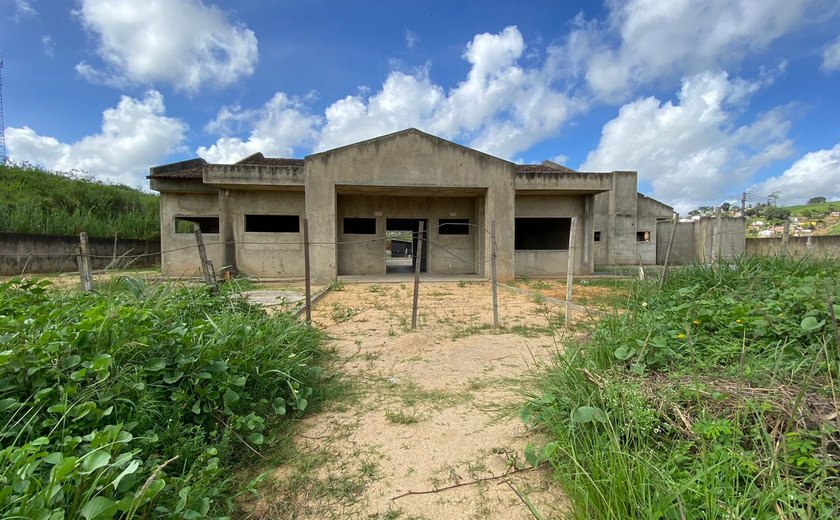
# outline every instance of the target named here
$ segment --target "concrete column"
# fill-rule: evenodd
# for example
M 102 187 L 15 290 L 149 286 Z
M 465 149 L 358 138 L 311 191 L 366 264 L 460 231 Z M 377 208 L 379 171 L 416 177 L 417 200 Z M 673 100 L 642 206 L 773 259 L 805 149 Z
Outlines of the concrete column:
M 221 258 L 222 265 L 218 268 L 230 267 L 234 273 L 237 271 L 236 260 L 236 250 L 233 217 L 230 207 L 230 193 L 228 189 L 220 189 L 218 193 L 219 201 L 219 235 Z
M 496 219 L 497 263 L 497 280 L 502 283 L 514 279 L 514 254 L 515 244 L 514 239 L 515 197 L 512 176 L 510 185 L 501 187 L 490 187 L 487 192 L 485 217 L 484 221 L 485 229 L 489 231 L 491 227 L 491 220 Z M 492 253 L 491 242 L 489 238 L 485 241 L 484 254 L 484 260 L 490 260 Z
M 591 274 L 594 270 L 594 256 L 593 252 L 594 242 L 594 195 L 586 195 L 584 199 L 584 211 L 583 216 L 584 224 L 583 239 L 584 237 L 583 248 L 583 263 L 580 270 L 582 273 Z
M 312 283 L 316 285 L 327 285 L 337 277 L 337 258 L 336 201 L 335 184 L 331 182 L 310 182 L 309 174 L 307 176 L 305 194 L 305 213 L 309 221 L 310 243 L 310 255 Z

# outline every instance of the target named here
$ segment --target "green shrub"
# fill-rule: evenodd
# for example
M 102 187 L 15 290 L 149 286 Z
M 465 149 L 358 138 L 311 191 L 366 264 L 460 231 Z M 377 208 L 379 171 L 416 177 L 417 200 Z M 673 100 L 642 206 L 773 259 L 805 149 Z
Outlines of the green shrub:
M 592 331 L 589 342 L 569 345 L 544 376 L 542 394 L 533 398 L 523 410 L 523 421 L 546 429 L 553 439 L 541 448 L 529 447 L 526 454 L 532 464 L 550 463 L 570 500 L 570 518 L 840 518 L 840 437 L 830 414 L 819 412 L 821 405 L 836 413 L 838 366 L 836 327 L 830 313 L 840 311 L 840 264 L 788 259 L 756 259 L 712 266 L 694 266 L 674 272 L 660 290 L 657 283 L 638 282 L 631 291 L 628 309 L 603 320 Z
M 104 294 L 64 293 L 48 290 L 47 283 L 17 279 L 0 286 L 0 496 L 0 516 L 7 518 L 109 518 L 114 517 L 195 518 L 225 514 L 232 506 L 232 466 L 273 441 L 289 426 L 284 416 L 305 411 L 310 399 L 317 398 L 321 334 L 287 314 L 268 315 L 230 295 L 213 296 L 206 288 L 147 287 L 128 278 Z

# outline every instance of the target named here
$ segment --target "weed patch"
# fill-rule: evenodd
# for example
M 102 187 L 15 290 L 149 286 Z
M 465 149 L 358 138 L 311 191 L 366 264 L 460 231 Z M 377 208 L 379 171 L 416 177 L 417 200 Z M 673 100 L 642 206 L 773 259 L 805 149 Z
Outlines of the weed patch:
M 287 314 L 266 315 L 263 311 L 227 294 L 213 295 L 207 288 L 147 287 L 137 280 L 125 279 L 103 293 L 61 293 L 49 290 L 46 283 L 16 279 L 0 285 L 0 436 L 3 440 L 0 452 L 0 517 L 17 518 L 205 517 L 227 515 L 241 486 L 231 476 L 231 467 L 260 457 L 272 448 L 288 443 L 289 417 L 299 414 L 321 398 L 321 334 Z
M 569 345 L 543 377 L 542 390 L 522 411 L 523 421 L 541 427 L 554 438 L 541 448 L 529 447 L 526 454 L 531 463 L 549 462 L 570 500 L 570 518 L 840 518 L 840 439 L 836 425 L 839 369 L 836 314 L 840 311 L 840 264 L 786 259 L 752 259 L 711 266 L 696 266 L 673 272 L 660 290 L 657 283 L 637 282 L 630 290 L 628 312 L 607 317 L 591 330 L 589 342 Z

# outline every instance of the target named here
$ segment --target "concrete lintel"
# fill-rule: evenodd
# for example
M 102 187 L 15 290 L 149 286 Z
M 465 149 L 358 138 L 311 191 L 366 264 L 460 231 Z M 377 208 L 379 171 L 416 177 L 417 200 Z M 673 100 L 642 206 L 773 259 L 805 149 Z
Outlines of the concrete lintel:
M 150 190 L 161 192 L 184 193 L 217 193 L 217 187 L 203 184 L 201 180 L 186 180 L 164 179 L 158 179 L 152 178 L 150 181 Z
M 224 185 L 229 187 L 236 186 L 296 186 L 303 187 L 305 182 L 304 169 L 299 167 L 268 165 L 244 165 L 240 164 L 228 165 L 206 165 L 203 170 L 203 183 L 218 186 Z

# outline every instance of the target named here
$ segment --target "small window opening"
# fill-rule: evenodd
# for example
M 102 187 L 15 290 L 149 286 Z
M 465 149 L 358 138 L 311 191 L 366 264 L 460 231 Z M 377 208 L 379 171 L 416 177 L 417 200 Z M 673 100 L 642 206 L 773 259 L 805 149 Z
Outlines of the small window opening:
M 600 242 L 601 238 L 601 231 L 595 231 L 594 234 L 594 242 Z
M 645 242 L 650 241 L 650 231 L 641 231 L 636 233 L 636 237 L 638 242 Z
M 439 219 L 438 235 L 469 235 L 469 219 Z
M 215 216 L 209 217 L 191 217 L 175 217 L 175 232 L 178 234 L 186 234 L 194 232 L 194 224 L 198 224 L 200 231 L 204 234 L 219 234 L 219 217 Z
M 571 223 L 571 218 L 515 218 L 515 250 L 568 250 L 569 246 Z
M 300 219 L 298 215 L 267 215 L 245 214 L 245 232 L 283 233 L 300 233 Z
M 376 218 L 355 218 L 347 217 L 343 219 L 343 234 L 376 234 Z

